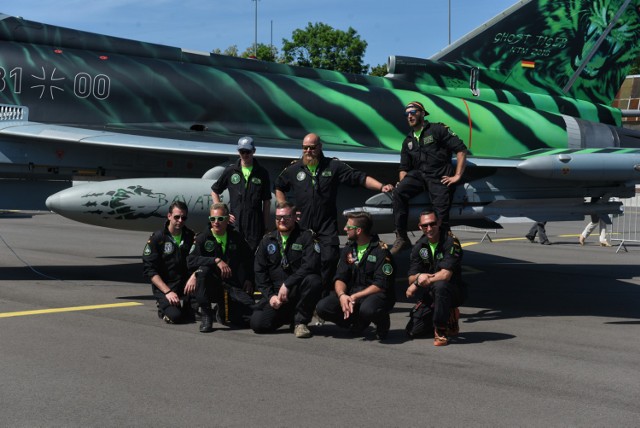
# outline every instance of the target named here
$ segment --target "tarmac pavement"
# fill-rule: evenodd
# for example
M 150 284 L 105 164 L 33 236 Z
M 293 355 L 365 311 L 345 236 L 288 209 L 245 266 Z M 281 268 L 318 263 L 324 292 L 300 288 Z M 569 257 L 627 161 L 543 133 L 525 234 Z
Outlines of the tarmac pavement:
M 119 231 L 79 224 L 50 213 L 0 214 L 0 422 L 11 427 L 164 426 L 385 426 L 637 426 L 640 419 L 640 246 L 627 244 L 628 252 L 597 246 L 597 236 L 591 236 L 583 248 L 576 243 L 584 222 L 547 223 L 551 247 L 529 243 L 524 237 L 529 225 L 511 225 L 480 244 L 482 233 L 456 230 L 464 246 L 465 280 L 471 285 L 469 297 L 461 309 L 461 335 L 447 347 L 433 347 L 431 339 L 408 340 L 404 332 L 411 303 L 401 298 L 392 314 L 391 333 L 384 343 L 357 338 L 329 323 L 311 327 L 314 338 L 298 340 L 284 328 L 275 334 L 259 336 L 248 330 L 234 330 L 215 324 L 213 334 L 198 333 L 198 324 L 168 325 L 158 319 L 150 287 L 142 278 L 141 253 L 149 233 Z M 399 270 L 406 272 L 407 252 L 399 256 Z M 402 297 L 406 282 L 400 282 L 398 295 Z

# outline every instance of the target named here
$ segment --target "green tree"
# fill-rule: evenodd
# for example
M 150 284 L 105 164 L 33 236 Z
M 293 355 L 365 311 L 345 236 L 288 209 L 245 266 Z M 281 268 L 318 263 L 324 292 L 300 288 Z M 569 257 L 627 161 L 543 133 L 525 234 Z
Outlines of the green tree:
M 214 49 L 211 53 L 225 55 L 235 57 L 239 57 L 237 45 L 232 45 L 227 48 L 223 51 L 222 51 L 218 48 Z
M 257 54 L 256 58 L 260 60 L 272 62 L 278 62 L 278 49 L 274 46 L 258 43 L 257 48 Z M 242 53 L 241 57 L 247 58 L 254 57 L 255 53 L 254 46 L 250 46 Z
M 296 29 L 292 34 L 292 40 L 283 39 L 283 45 L 282 49 L 284 61 L 290 64 L 309 67 L 326 69 L 359 74 L 365 74 L 369 67 L 368 64 L 363 64 L 363 58 L 368 42 L 361 40 L 355 29 L 349 27 L 348 31 L 337 30 L 324 23 L 309 23 L 305 29 Z
M 368 75 L 382 77 L 386 75 L 387 73 L 387 68 L 386 64 L 379 64 L 379 65 L 372 67 Z

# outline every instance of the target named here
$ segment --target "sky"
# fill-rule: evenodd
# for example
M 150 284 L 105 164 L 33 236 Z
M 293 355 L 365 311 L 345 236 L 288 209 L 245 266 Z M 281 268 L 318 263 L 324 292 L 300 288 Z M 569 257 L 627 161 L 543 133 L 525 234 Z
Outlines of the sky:
M 110 0 L 106 1 L 84 0 L 22 0 L 4 3 L 0 8 L 0 13 L 22 17 L 28 20 L 131 39 L 206 52 L 218 48 L 222 51 L 235 44 L 240 52 L 253 45 L 256 35 L 255 27 L 257 6 L 257 43 L 272 44 L 280 50 L 283 39 L 291 40 L 294 29 L 303 29 L 310 23 L 320 22 L 345 31 L 351 26 L 368 45 L 363 62 L 372 66 L 386 63 L 389 55 L 398 55 L 428 58 L 447 46 L 449 39 L 449 5 L 451 5 L 451 41 L 453 42 L 519 1 L 515 0 L 398 0 L 257 0 L 193 0 Z

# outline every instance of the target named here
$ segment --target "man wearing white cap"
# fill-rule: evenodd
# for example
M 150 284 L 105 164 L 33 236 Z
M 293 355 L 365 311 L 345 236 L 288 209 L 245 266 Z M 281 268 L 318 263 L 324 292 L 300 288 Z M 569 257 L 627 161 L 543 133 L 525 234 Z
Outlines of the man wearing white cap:
M 253 253 L 262 238 L 269 223 L 269 206 L 271 198 L 269 174 L 266 169 L 262 167 L 254 157 L 255 149 L 254 143 L 251 137 L 246 136 L 239 139 L 238 144 L 239 160 L 226 168 L 220 177 L 212 186 L 212 198 L 214 203 L 222 202 L 220 196 L 225 189 L 229 190 L 230 221 L 236 230 L 241 233 L 248 243 Z

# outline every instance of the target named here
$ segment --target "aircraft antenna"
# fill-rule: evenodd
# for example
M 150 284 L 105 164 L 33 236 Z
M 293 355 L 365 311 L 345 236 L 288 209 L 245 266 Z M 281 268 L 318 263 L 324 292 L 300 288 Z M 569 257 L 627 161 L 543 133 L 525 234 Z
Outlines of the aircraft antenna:
M 254 33 L 254 55 L 257 60 L 257 46 L 258 48 L 257 42 L 257 38 L 258 18 L 258 1 L 260 0 L 252 0 L 250 1 L 255 2 Z

